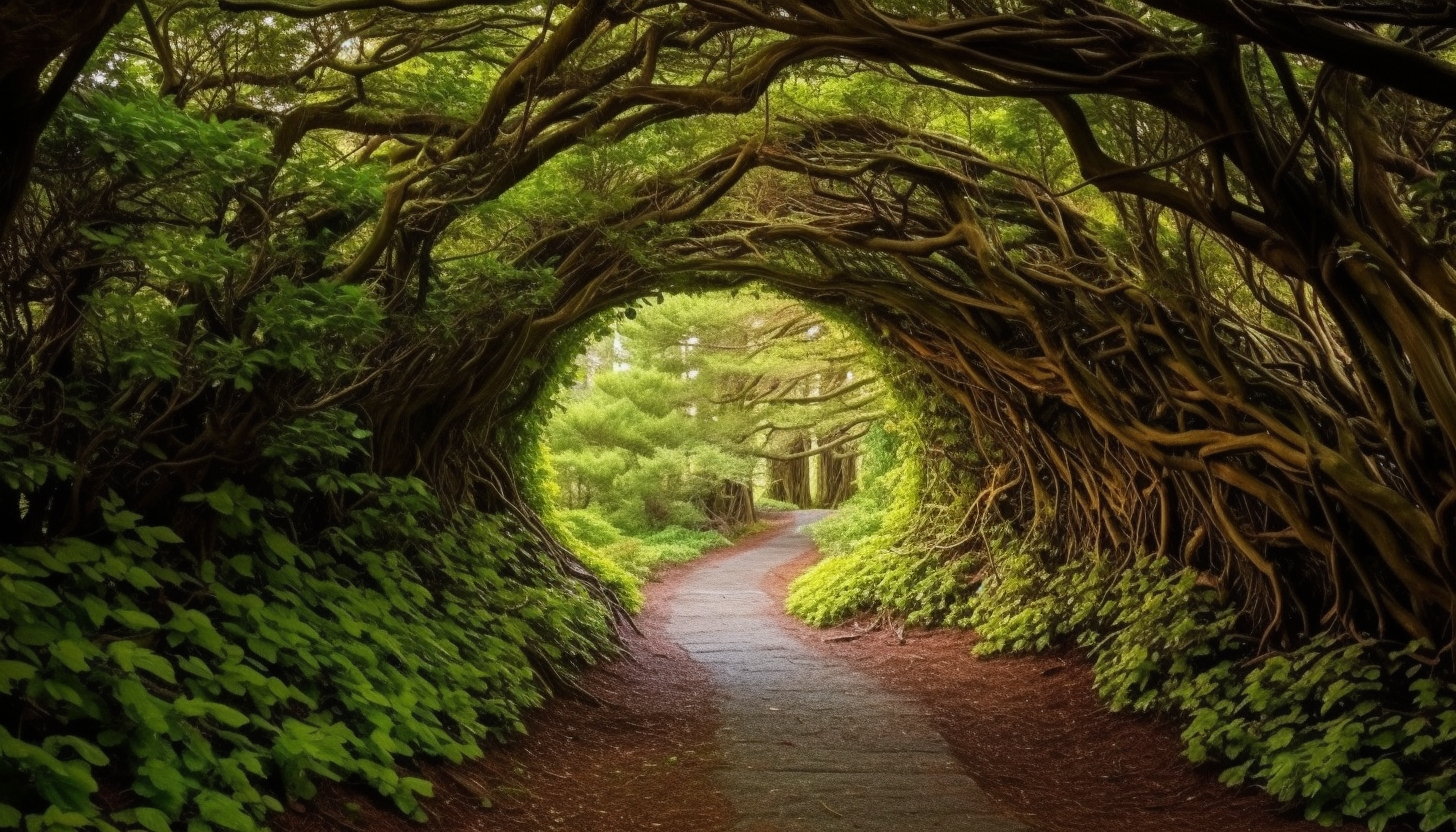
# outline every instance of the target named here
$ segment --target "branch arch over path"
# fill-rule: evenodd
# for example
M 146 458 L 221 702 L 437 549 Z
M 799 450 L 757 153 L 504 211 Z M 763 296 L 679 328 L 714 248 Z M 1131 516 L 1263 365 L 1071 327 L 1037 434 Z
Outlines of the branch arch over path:
M 667 288 L 763 280 L 804 298 L 846 307 L 961 402 L 989 462 L 985 515 L 1066 542 L 1068 556 L 1150 549 L 1192 564 L 1245 605 L 1267 639 L 1329 628 L 1451 644 L 1456 598 L 1451 536 L 1456 530 L 1456 282 L 1442 179 L 1449 171 L 1452 20 L 1446 3 L 1280 4 L 923 2 L 579 2 L 542 8 L 514 3 L 231 0 L 218 9 L 149 2 L 112 37 L 156 72 L 156 92 L 181 114 L 259 129 L 267 145 L 212 204 L 157 207 L 165 184 L 91 162 L 82 170 L 61 163 L 62 146 L 6 157 L 32 185 L 0 208 L 16 218 L 5 235 L 7 409 L 84 474 L 66 491 L 0 494 L 15 542 L 96 524 L 99 501 L 113 490 L 145 513 L 219 478 L 245 478 L 265 465 L 256 441 L 273 420 L 342 406 L 368 415 L 374 471 L 421 475 L 451 501 L 519 513 L 569 569 L 518 493 L 509 432 L 547 386 L 561 336 L 602 311 Z M 67 416 L 54 390 L 86 374 L 76 363 L 94 290 L 147 267 L 96 242 L 96 230 L 169 226 L 203 229 L 237 256 L 223 279 L 157 288 L 169 303 L 198 310 L 197 339 L 262 339 L 257 306 L 280 286 L 361 287 L 381 304 L 382 333 L 344 377 L 324 379 L 280 372 L 252 388 L 208 384 L 191 371 L 157 384 L 110 379 L 102 385 L 124 428 L 89 429 Z M 638 184 L 638 200 L 564 231 L 545 221 L 511 235 L 500 259 L 547 282 L 529 292 L 462 302 L 472 283 L 436 253 L 470 237 L 477 208 L 500 200 L 575 147 L 625 140 L 670 123 L 747 114 L 762 106 L 769 127 L 662 180 Z M 1070 186 L 1006 165 L 952 137 L 885 121 L 846 118 L 773 125 L 770 89 L 788 77 L 854 70 L 968 99 L 998 97 L 1033 101 L 1055 125 L 1081 176 Z M 322 145 L 386 163 L 377 196 L 321 205 L 291 177 Z M 461 76 L 464 101 L 425 97 L 392 75 L 426 58 L 491 69 Z M 43 72 L 28 64 L 0 94 L 34 97 Z M 1100 191 L 1115 221 L 1085 215 L 1068 194 Z M 59 39 L 31 55 L 41 68 L 78 45 Z M 428 312 L 442 295 L 459 304 L 446 320 Z M 745 181 L 773 183 L 756 201 L 744 197 Z M 108 431 L 137 433 L 135 443 L 110 444 Z

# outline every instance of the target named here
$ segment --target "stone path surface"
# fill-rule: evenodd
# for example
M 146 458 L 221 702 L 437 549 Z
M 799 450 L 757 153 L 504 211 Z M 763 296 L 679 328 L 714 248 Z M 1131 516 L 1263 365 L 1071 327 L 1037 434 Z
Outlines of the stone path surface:
M 739 813 L 737 832 L 1024 832 L 1025 826 L 997 814 L 982 791 L 961 770 L 943 739 L 923 720 L 918 704 L 884 690 L 874 679 L 803 644 L 774 622 L 783 613 L 760 585 L 769 573 L 803 553 L 812 541 L 797 528 L 823 516 L 824 512 L 797 512 L 792 526 L 758 546 L 704 566 L 691 573 L 671 603 L 668 635 L 708 669 L 721 697 L 723 765 L 719 782 Z

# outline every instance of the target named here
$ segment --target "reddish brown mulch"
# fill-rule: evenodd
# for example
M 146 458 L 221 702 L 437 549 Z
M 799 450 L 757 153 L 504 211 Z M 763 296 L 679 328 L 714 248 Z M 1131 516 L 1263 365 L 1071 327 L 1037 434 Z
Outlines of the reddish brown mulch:
M 969 653 L 975 635 L 960 631 L 906 630 L 904 644 L 882 630 L 852 641 L 827 643 L 823 639 L 849 632 L 814 630 L 785 616 L 782 625 L 817 648 L 854 663 L 891 689 L 917 697 L 962 764 L 999 806 L 1037 832 L 1309 832 L 1323 828 L 1283 812 L 1271 798 L 1253 789 L 1231 790 L 1216 782 L 1216 769 L 1195 769 L 1181 757 L 1177 726 L 1167 721 L 1109 712 L 1094 698 L 1089 664 L 1075 652 L 978 660 Z M 648 603 L 638 622 L 643 634 L 628 636 L 634 657 L 586 673 L 582 685 L 602 703 L 598 708 L 580 699 L 557 699 L 529 718 L 529 736 L 472 764 L 426 767 L 424 775 L 435 783 L 437 798 L 428 802 L 431 822 L 416 825 L 356 789 L 327 786 L 316 801 L 280 816 L 273 825 L 284 832 L 457 832 L 522 832 L 557 829 L 578 832 L 726 832 L 733 818 L 731 803 L 714 787 L 716 709 L 708 675 L 664 635 L 667 603 L 684 572 L 756 544 L 788 522 L 785 518 L 776 527 L 698 562 L 673 569 L 647 589 Z M 770 577 L 767 587 L 781 598 L 789 580 L 818 559 L 812 551 Z
M 813 629 L 785 615 L 783 625 L 805 641 L 868 672 L 889 689 L 916 696 L 965 769 L 1000 807 L 1038 832 L 1302 832 L 1325 829 L 1280 806 L 1273 798 L 1252 788 L 1233 790 L 1217 782 L 1217 767 L 1196 768 L 1183 757 L 1178 728 L 1171 720 L 1109 712 L 1094 695 L 1090 662 L 1074 651 L 983 659 L 970 654 L 977 637 L 968 631 L 905 629 L 903 645 L 895 633 L 880 629 L 854 640 L 829 642 L 824 639 L 856 633 L 855 621 L 830 630 Z M 765 588 L 782 599 L 791 580 L 818 561 L 818 551 L 813 550 L 770 575 Z
M 433 782 L 436 796 L 424 805 L 431 818 L 427 825 L 409 821 L 386 803 L 357 788 L 326 785 L 317 798 L 277 817 L 271 825 L 281 832 L 477 832 L 521 832 L 558 829 L 573 832 L 717 832 L 727 829 L 732 817 L 731 803 L 713 785 L 711 772 L 717 760 L 714 738 L 718 723 L 713 691 L 706 671 L 664 635 L 667 604 L 685 570 L 752 546 L 783 528 L 789 520 L 781 517 L 769 528 L 696 562 L 668 569 L 646 589 L 647 603 L 636 621 L 641 633 L 626 635 L 632 657 L 590 670 L 580 683 L 600 704 L 595 706 L 581 697 L 555 699 L 527 719 L 529 735 L 507 746 L 488 750 L 485 759 L 456 766 L 426 765 L 421 775 Z

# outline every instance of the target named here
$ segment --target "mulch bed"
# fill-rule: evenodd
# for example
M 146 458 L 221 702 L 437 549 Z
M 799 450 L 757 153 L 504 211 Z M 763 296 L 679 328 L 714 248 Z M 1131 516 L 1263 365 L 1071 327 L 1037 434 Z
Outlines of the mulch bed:
M 1169 721 L 1109 712 L 1094 697 L 1089 663 L 1075 651 L 979 660 L 970 654 L 975 634 L 944 630 L 905 630 L 903 644 L 893 633 L 878 631 L 844 642 L 824 639 L 854 634 L 853 622 L 832 630 L 816 630 L 784 616 L 782 626 L 817 648 L 855 664 L 891 689 L 916 697 L 969 774 L 1007 814 L 1038 832 L 1308 832 L 1324 828 L 1301 820 L 1255 789 L 1232 790 L 1218 783 L 1216 768 L 1195 768 L 1182 757 L 1177 726 Z M 421 773 L 435 784 L 437 797 L 426 804 L 432 820 L 418 825 L 356 788 L 327 785 L 317 799 L 278 816 L 273 825 L 284 832 L 521 832 L 558 829 L 583 832 L 727 832 L 734 818 L 731 803 L 715 786 L 717 711 L 708 674 L 665 636 L 666 607 L 684 572 L 757 544 L 789 522 L 785 517 L 777 526 L 697 562 L 671 569 L 647 589 L 648 602 L 637 623 L 642 633 L 627 636 L 634 657 L 588 671 L 581 683 L 598 704 L 581 697 L 556 699 L 529 718 L 530 735 L 506 747 L 490 750 L 484 760 L 458 766 L 426 765 Z M 818 559 L 813 550 L 768 578 L 766 588 L 781 599 L 790 580 Z

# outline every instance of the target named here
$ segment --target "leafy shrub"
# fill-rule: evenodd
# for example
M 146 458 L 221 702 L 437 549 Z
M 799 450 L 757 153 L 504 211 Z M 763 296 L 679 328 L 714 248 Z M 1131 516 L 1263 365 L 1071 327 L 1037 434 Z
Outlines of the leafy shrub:
M 641 538 L 627 537 L 602 549 L 602 553 L 640 581 L 648 580 L 654 572 L 664 564 L 687 562 L 696 558 L 709 549 L 729 544 L 728 539 L 715 532 L 698 531 L 676 527 L 671 527 Z
M 999 557 L 997 571 L 974 606 L 970 621 L 981 633 L 980 653 L 1043 649 L 1071 637 L 1093 658 L 1096 688 L 1113 709 L 1175 712 L 1185 720 L 1184 740 L 1190 760 L 1226 762 L 1221 778 L 1226 784 L 1259 783 L 1278 799 L 1302 803 L 1307 817 L 1328 824 L 1359 817 L 1378 830 L 1396 817 L 1418 816 L 1422 830 L 1437 828 L 1456 816 L 1456 687 L 1414 656 L 1418 645 L 1394 651 L 1381 643 L 1320 635 L 1287 654 L 1272 654 L 1250 662 L 1249 641 L 1236 636 L 1236 611 L 1219 605 L 1215 592 L 1200 585 L 1195 572 L 1148 557 L 1123 570 L 1094 557 L 1049 571 L 1025 548 Z
M 730 541 L 719 532 L 708 530 L 700 530 L 677 527 L 670 527 L 643 537 L 643 543 L 654 546 L 674 546 L 693 550 L 697 554 L 709 549 L 728 545 Z
M 582 509 L 568 509 L 557 512 L 559 520 L 569 534 L 576 540 L 594 547 L 606 546 L 622 541 L 624 533 L 594 511 Z
M 643 535 L 669 527 L 703 527 L 709 520 L 702 507 L 721 491 L 725 480 L 750 481 L 753 463 L 741 454 L 729 453 L 701 437 L 703 420 L 694 420 L 679 404 L 686 381 L 676 375 L 650 370 L 636 369 L 601 375 L 593 388 L 571 392 L 546 430 L 559 502 L 568 509 L 593 509 L 615 527 L 633 535 Z
M 756 497 L 754 501 L 756 509 L 762 511 L 791 511 L 800 510 L 799 506 L 785 501 L 774 499 L 770 497 L 763 496 L 761 497 Z
M 864 488 L 835 513 L 809 527 L 810 534 L 828 557 L 793 582 L 785 605 L 790 613 L 820 627 L 866 611 L 899 615 L 911 623 L 941 624 L 960 621 L 975 589 L 968 580 L 975 571 L 975 559 L 948 556 L 935 545 L 935 537 L 947 528 L 950 517 L 965 514 L 958 502 L 941 505 L 933 503 L 927 477 L 943 482 L 944 473 L 927 468 L 917 439 L 902 443 L 883 433 L 869 440 Z
M 1398 650 L 1377 642 L 1321 634 L 1286 654 L 1254 656 L 1255 640 L 1241 634 L 1238 612 L 1224 605 L 1196 572 L 1152 557 L 1119 560 L 1094 554 L 1070 563 L 1054 562 L 1049 549 L 1000 527 L 978 529 L 976 550 L 947 550 L 941 542 L 964 514 L 938 509 L 933 500 L 944 475 L 913 441 L 900 446 L 896 467 L 876 476 L 840 513 L 810 527 L 827 558 L 792 584 L 787 609 L 810 623 L 823 626 L 861 612 L 888 613 L 916 622 L 974 627 L 980 636 L 976 651 L 982 655 L 1043 650 L 1074 643 L 1092 658 L 1096 691 L 1113 709 L 1173 714 L 1185 726 L 1182 735 L 1190 761 L 1220 763 L 1224 783 L 1259 783 L 1278 799 L 1301 804 L 1307 817 L 1329 824 L 1356 817 L 1378 830 L 1395 818 L 1416 817 L 1424 830 L 1447 826 L 1456 816 L 1456 689 L 1440 671 L 1415 659 L 1417 644 Z
M 642 599 L 640 586 L 664 564 L 688 562 L 702 555 L 705 551 L 729 544 L 729 540 L 717 531 L 704 531 L 673 526 L 639 537 L 630 536 L 589 508 L 554 511 L 555 526 L 561 539 L 582 559 L 584 563 L 616 592 L 630 611 L 639 610 Z
M 419 481 L 342 472 L 327 460 L 305 481 L 284 429 L 275 445 L 278 495 L 300 487 L 351 494 L 352 510 L 316 540 L 298 540 L 289 532 L 287 501 L 226 482 L 187 498 L 218 530 L 212 551 L 191 550 L 170 526 L 150 525 L 115 498 L 104 503 L 105 534 L 62 538 L 48 546 L 0 546 L 0 708 L 19 719 L 22 731 L 0 728 L 0 827 L 165 829 L 184 823 L 190 831 L 262 829 L 267 813 L 313 793 L 318 778 L 362 780 L 416 818 L 430 783 L 400 772 L 401 762 L 418 753 L 456 761 L 481 754 L 480 742 L 521 731 L 521 713 L 541 701 L 545 690 L 533 667 L 544 662 L 564 669 L 600 656 L 609 643 L 605 610 L 501 517 L 465 513 L 449 518 Z M 120 780 L 125 786 L 124 808 L 103 808 L 96 800 L 100 779 Z M 309 439 L 329 424 L 347 427 L 353 419 L 335 418 L 292 427 L 297 438 Z M 333 440 L 344 453 L 361 441 L 356 428 Z

